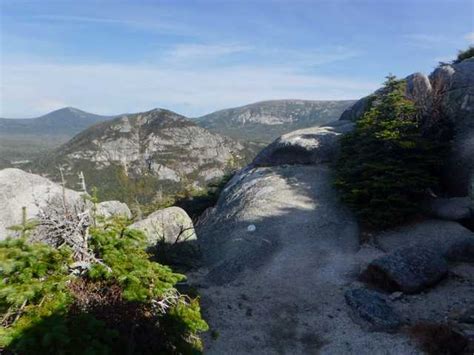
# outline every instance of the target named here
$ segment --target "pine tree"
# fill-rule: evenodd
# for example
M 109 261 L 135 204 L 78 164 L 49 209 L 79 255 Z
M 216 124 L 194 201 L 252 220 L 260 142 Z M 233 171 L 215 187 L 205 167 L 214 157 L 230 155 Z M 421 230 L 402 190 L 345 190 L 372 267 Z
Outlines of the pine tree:
M 420 127 L 420 117 L 413 102 L 405 97 L 405 82 L 398 80 L 393 76 L 388 76 L 381 93 L 375 97 L 370 108 L 357 123 L 354 131 L 343 138 L 341 144 L 341 154 L 336 167 L 337 176 L 335 184 L 341 192 L 342 198 L 355 212 L 363 222 L 370 226 L 382 228 L 398 224 L 417 212 L 425 191 L 437 184 L 437 171 L 440 162 L 438 145 L 422 135 Z

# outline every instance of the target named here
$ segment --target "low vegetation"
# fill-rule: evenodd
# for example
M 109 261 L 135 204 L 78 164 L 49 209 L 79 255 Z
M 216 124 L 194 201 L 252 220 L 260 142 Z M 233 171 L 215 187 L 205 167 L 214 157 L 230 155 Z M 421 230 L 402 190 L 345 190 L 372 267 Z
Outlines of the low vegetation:
M 370 107 L 358 121 L 355 130 L 342 139 L 340 157 L 336 165 L 336 186 L 340 190 L 343 201 L 347 203 L 367 226 L 378 228 L 390 227 L 402 223 L 419 211 L 420 204 L 428 189 L 433 188 L 438 184 L 438 173 L 442 159 L 443 145 L 424 135 L 421 128 L 421 116 L 414 103 L 405 97 L 405 82 L 389 75 L 382 90 L 372 100 Z
M 452 62 L 455 64 L 459 63 L 466 59 L 473 58 L 474 58 L 474 46 L 470 46 L 468 49 L 460 51 L 459 52 L 456 59 Z
M 0 309 L 2 326 L 0 332 L 0 346 L 6 353 L 19 354 L 44 354 L 48 353 L 67 354 L 179 354 L 191 354 L 200 353 L 202 349 L 199 333 L 208 329 L 207 325 L 201 317 L 198 299 L 179 293 L 175 285 L 185 279 L 184 275 L 175 273 L 168 267 L 151 261 L 146 251 L 145 237 L 140 231 L 126 229 L 126 221 L 116 218 L 87 229 L 80 248 L 64 235 L 60 247 L 52 247 L 59 240 L 51 241 L 48 237 L 32 239 L 44 241 L 33 242 L 25 236 L 14 239 L 8 239 L 0 243 Z

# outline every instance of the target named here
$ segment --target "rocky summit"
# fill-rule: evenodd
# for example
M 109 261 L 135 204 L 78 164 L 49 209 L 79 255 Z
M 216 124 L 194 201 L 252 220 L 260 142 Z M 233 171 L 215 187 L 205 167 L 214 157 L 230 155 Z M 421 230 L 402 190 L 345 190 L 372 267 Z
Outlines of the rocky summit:
M 228 172 L 235 168 L 244 157 L 244 147 L 230 139 L 210 132 L 185 118 L 185 117 L 164 109 L 157 109 L 147 112 L 121 116 L 113 120 L 96 125 L 84 131 L 56 150 L 52 154 L 35 165 L 34 170 L 50 174 L 53 179 L 59 180 L 58 167 L 62 167 L 68 181 L 77 182 L 77 174 L 82 171 L 88 183 L 106 191 L 117 189 L 123 181 L 146 178 L 159 185 L 162 190 L 176 190 L 189 185 L 195 188 L 205 187 L 211 181 L 221 178 Z

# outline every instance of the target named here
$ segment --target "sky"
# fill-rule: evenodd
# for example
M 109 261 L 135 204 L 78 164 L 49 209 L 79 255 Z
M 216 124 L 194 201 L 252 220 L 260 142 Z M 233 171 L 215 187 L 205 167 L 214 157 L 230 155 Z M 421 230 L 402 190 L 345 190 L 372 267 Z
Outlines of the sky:
M 430 73 L 439 61 L 448 61 L 454 58 L 459 50 L 474 44 L 474 0 L 194 0 L 28 0 L 0 0 L 0 117 L 17 118 L 35 117 L 65 106 L 71 106 L 90 112 L 108 115 L 146 111 L 158 107 L 166 108 L 190 117 L 195 117 L 221 109 L 269 99 L 304 99 L 319 100 L 358 99 L 378 88 L 390 72 L 402 78 L 414 72 Z

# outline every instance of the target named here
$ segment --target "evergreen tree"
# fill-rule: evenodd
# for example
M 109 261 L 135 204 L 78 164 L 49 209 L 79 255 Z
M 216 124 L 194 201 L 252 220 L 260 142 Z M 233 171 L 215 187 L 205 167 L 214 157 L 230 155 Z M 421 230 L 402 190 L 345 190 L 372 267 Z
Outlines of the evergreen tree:
M 437 184 L 437 171 L 440 161 L 439 155 L 440 149 L 439 145 L 422 135 L 420 128 L 420 117 L 413 102 L 405 97 L 406 82 L 398 80 L 393 76 L 388 76 L 381 93 L 374 98 L 371 106 L 357 123 L 354 131 L 343 138 L 341 144 L 341 154 L 336 167 L 337 176 L 335 184 L 341 192 L 343 201 L 350 206 L 363 222 L 373 227 L 382 228 L 398 224 L 417 212 L 421 200 L 426 189 Z

